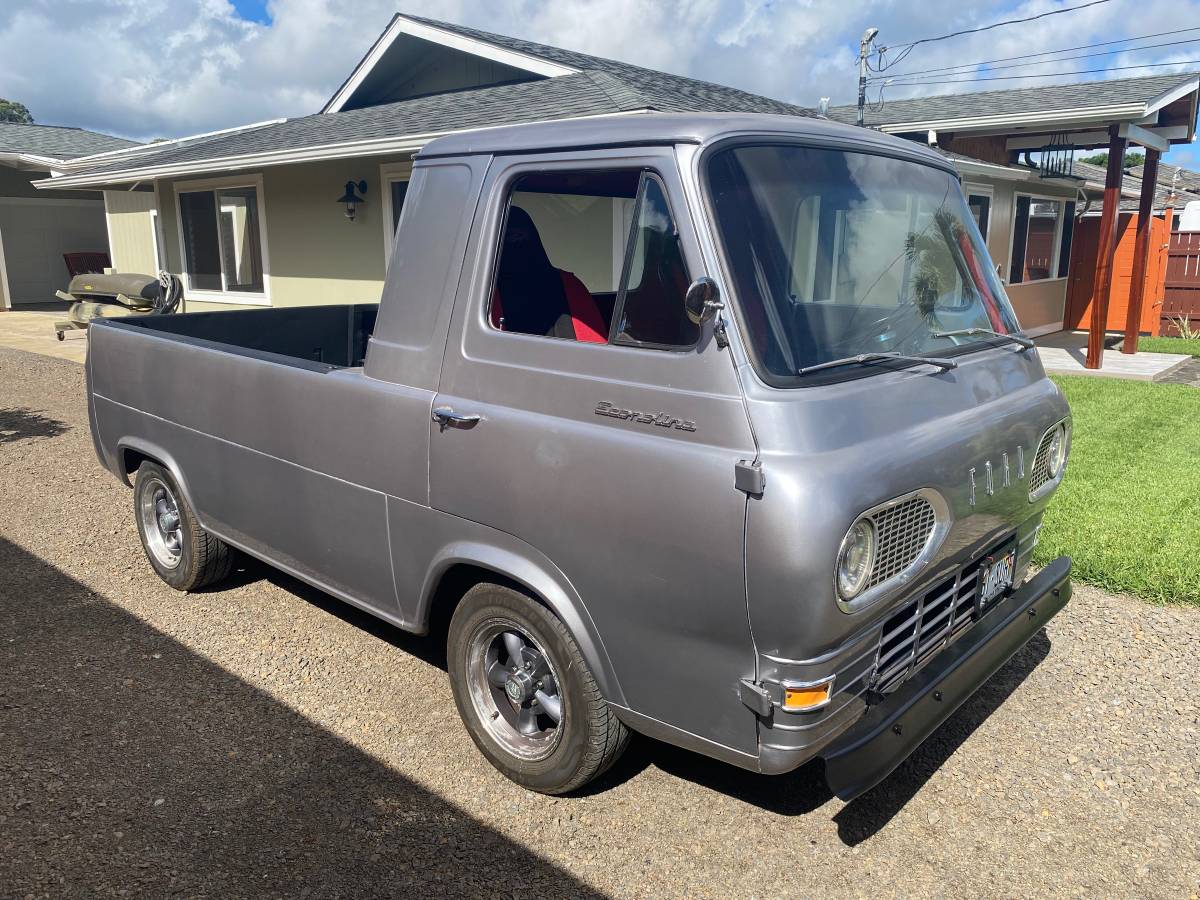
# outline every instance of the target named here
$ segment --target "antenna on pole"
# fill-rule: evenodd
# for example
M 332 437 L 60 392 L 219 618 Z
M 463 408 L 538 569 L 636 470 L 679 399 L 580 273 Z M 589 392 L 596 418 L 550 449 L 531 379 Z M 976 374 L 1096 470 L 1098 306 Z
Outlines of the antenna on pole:
M 879 28 L 871 27 L 864 32 L 860 42 L 858 94 L 857 107 L 857 125 L 862 128 L 865 124 L 865 106 L 868 69 L 867 64 L 868 52 L 872 42 L 879 32 Z

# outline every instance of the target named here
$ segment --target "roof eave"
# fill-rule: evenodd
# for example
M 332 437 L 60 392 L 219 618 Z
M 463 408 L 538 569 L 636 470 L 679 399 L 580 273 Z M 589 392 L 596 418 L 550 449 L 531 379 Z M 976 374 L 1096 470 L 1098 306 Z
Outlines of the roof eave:
M 31 183 L 41 190 L 102 189 L 111 186 L 189 176 L 328 160 L 403 153 L 414 153 L 436 138 L 500 127 L 518 127 L 532 123 L 526 122 L 505 126 L 491 125 L 388 137 L 221 157 L 204 160 L 148 166 L 89 174 L 64 174 Z M 637 109 L 543 121 L 564 121 L 644 114 L 650 109 Z
M 1019 127 L 1028 128 L 1043 124 L 1055 126 L 1055 131 L 1078 125 L 1093 125 L 1099 122 L 1109 122 L 1123 120 L 1135 121 L 1146 116 L 1146 104 L 1142 102 L 1104 106 L 1056 109 L 1037 112 L 1007 113 L 990 116 L 978 116 L 917 120 L 884 124 L 876 126 L 885 133 L 894 134 L 932 130 L 952 132 L 979 131 Z

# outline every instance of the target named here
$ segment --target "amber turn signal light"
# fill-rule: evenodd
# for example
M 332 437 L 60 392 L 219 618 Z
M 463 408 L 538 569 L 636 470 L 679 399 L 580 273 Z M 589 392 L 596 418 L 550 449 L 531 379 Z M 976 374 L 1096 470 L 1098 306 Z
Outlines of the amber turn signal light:
M 820 682 L 804 684 L 783 684 L 783 709 L 790 711 L 809 711 L 822 707 L 828 703 L 832 695 L 833 676 Z

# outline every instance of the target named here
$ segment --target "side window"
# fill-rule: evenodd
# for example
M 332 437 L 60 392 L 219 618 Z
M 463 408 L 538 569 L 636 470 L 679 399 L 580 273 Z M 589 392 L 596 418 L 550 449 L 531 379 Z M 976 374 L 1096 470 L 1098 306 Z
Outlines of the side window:
M 607 170 L 590 172 L 541 172 L 523 176 L 514 184 L 509 197 L 489 303 L 488 321 L 497 330 L 592 343 L 608 343 L 611 333 L 619 344 L 677 346 L 686 335 L 684 325 L 669 319 L 672 315 L 693 329 L 684 313 L 683 298 L 688 283 L 673 222 L 660 183 L 637 170 Z
M 629 249 L 623 286 L 617 300 L 618 324 L 615 330 L 615 341 L 624 344 L 670 347 L 691 346 L 699 339 L 699 327 L 686 317 L 684 299 L 689 283 L 678 236 L 662 185 L 655 177 L 644 177 Z

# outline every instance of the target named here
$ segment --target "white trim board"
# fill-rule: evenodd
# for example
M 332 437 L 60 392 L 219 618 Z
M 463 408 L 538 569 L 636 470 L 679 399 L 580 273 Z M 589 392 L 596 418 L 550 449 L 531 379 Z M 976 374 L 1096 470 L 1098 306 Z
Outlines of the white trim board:
M 390 263 L 390 258 L 394 241 L 394 235 L 392 225 L 392 195 L 391 186 L 393 182 L 411 181 L 412 162 L 386 162 L 379 165 L 380 177 L 379 181 L 382 198 L 382 218 L 383 222 L 385 271 Z
M 176 224 L 180 255 L 180 275 L 184 288 L 185 298 L 190 301 L 237 305 L 271 306 L 270 274 L 263 179 L 260 173 L 248 175 L 177 182 L 173 185 Z M 187 269 L 187 257 L 180 199 L 180 193 L 200 192 L 239 187 L 252 187 L 256 189 L 256 197 L 263 284 L 263 292 L 230 292 L 226 290 L 217 291 L 193 289 Z M 221 277 L 223 285 L 226 277 L 222 269 Z
M 12 304 L 4 253 L 3 234 L 0 229 L 0 308 L 5 309 L 11 309 Z
M 398 13 L 366 55 L 357 65 L 349 78 L 320 111 L 327 114 L 340 111 L 382 59 L 398 37 L 407 35 L 498 63 L 547 77 L 575 74 L 577 69 L 545 60 L 539 57 L 500 47 L 486 41 L 468 37 L 409 19 Z

